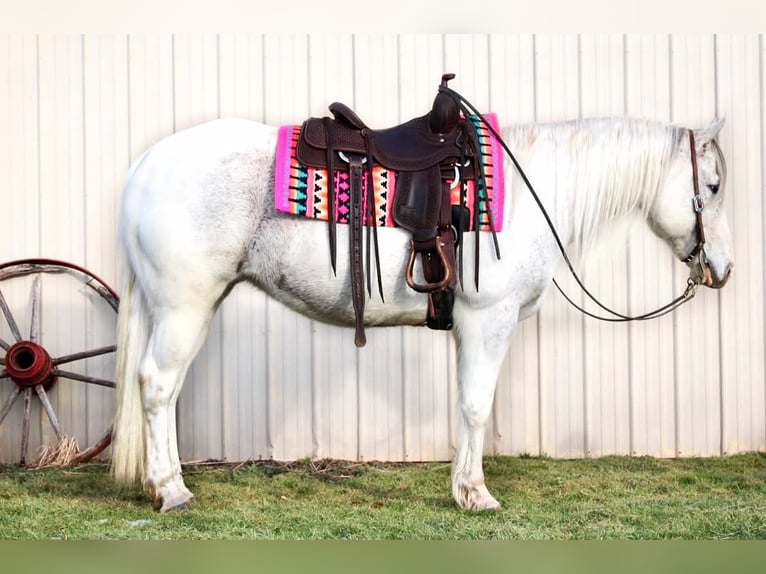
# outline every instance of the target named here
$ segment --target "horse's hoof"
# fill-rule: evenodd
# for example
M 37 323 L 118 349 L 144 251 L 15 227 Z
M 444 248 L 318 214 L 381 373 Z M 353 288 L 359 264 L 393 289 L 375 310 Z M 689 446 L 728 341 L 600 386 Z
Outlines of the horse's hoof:
M 493 512 L 498 511 L 502 508 L 499 502 L 487 492 L 485 496 L 475 496 L 468 502 L 464 505 L 460 506 L 465 510 L 475 512 Z
M 154 509 L 163 513 L 170 511 L 186 509 L 192 503 L 194 496 L 182 483 L 178 484 L 179 481 L 169 481 L 157 489 L 150 489 L 150 496 L 152 496 Z
M 193 502 L 193 495 L 189 494 L 170 498 L 164 498 L 158 512 L 162 513 L 173 511 L 180 511 L 189 508 Z
M 490 496 L 490 500 L 481 503 L 477 505 L 473 508 L 469 509 L 476 512 L 493 512 L 500 511 L 501 507 L 500 503 L 496 500 Z
M 491 495 L 484 484 L 473 487 L 464 487 L 456 490 L 455 495 L 455 499 L 459 507 L 464 510 L 477 512 L 494 511 L 500 510 L 501 506 L 499 502 Z

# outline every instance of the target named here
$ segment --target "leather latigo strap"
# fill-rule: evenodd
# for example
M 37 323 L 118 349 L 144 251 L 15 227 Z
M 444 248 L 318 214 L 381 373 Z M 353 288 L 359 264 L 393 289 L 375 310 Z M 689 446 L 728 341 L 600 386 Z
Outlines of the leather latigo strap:
M 364 311 L 365 303 L 364 280 L 364 268 L 362 254 L 363 181 L 363 156 L 349 156 L 350 194 L 351 203 L 350 218 L 349 248 L 350 254 L 351 280 L 352 299 L 355 316 L 355 345 L 362 348 L 366 343 L 366 336 L 364 330 Z

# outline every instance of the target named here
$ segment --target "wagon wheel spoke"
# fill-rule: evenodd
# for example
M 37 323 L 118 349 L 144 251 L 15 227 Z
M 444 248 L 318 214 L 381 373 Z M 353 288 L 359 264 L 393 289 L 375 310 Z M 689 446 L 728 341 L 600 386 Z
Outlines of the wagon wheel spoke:
M 21 388 L 14 386 L 12 393 L 9 397 L 5 404 L 0 412 L 0 426 L 10 411 L 13 405 L 21 392 Z
M 53 365 L 59 365 L 83 359 L 90 358 L 114 352 L 116 351 L 116 346 L 112 345 L 91 350 L 62 356 L 53 359 Z
M 67 432 L 71 423 L 68 415 L 59 419 L 52 393 L 58 392 L 59 384 L 70 389 L 69 380 L 87 384 L 112 389 L 116 387 L 113 381 L 99 376 L 111 377 L 101 371 L 115 360 L 108 354 L 116 352 L 112 330 L 106 331 L 95 329 L 86 333 L 89 343 L 79 352 L 54 355 L 48 345 L 56 345 L 56 341 L 42 341 L 48 338 L 44 331 L 43 312 L 46 322 L 64 319 L 43 298 L 49 285 L 44 285 L 50 275 L 54 274 L 64 278 L 53 280 L 71 293 L 80 293 L 87 303 L 98 307 L 96 318 L 105 312 L 109 314 L 117 311 L 120 297 L 102 279 L 76 264 L 45 259 L 25 259 L 0 264 L 0 286 L 5 287 L 6 280 L 13 287 L 0 290 L 0 326 L 6 324 L 10 327 L 0 340 L 0 383 L 10 391 L 0 404 L 0 433 L 13 421 L 14 427 L 21 431 L 21 450 L 19 464 L 29 464 L 30 449 L 36 448 L 38 420 L 48 419 L 60 445 L 69 444 Z M 111 444 L 112 432 L 110 427 L 96 443 L 71 453 L 68 446 L 60 454 L 54 449 L 51 453 L 67 455 L 59 459 L 64 465 L 86 462 L 103 452 Z M 94 392 L 96 413 L 110 403 L 101 401 L 102 393 L 89 386 L 86 394 L 77 392 L 87 400 L 84 406 L 90 413 L 89 398 Z M 70 366 L 71 371 L 59 367 L 82 360 L 81 367 Z M 24 415 L 18 418 L 8 416 L 13 410 Z M 39 401 L 40 409 L 32 408 L 32 401 Z M 26 309 L 22 318 L 16 308 Z M 47 447 L 41 451 L 43 457 L 49 452 Z M 12 384 L 6 387 L 5 380 L 9 380 Z M 78 285 L 72 290 L 72 280 Z M 14 287 L 26 285 L 26 290 Z M 93 373 L 96 377 L 79 373 Z
M 17 323 L 10 310 L 8 306 L 4 296 L 0 289 L 0 307 L 13 335 L 17 341 L 22 341 L 22 336 Z
M 25 466 L 28 448 L 30 427 L 30 416 L 32 392 L 32 388 L 25 388 L 24 405 L 24 413 L 22 431 L 22 436 L 21 451 L 20 464 Z
M 49 419 L 59 441 L 64 437 L 57 417 L 46 392 L 44 389 L 43 385 L 36 385 L 34 388 Z
M 33 342 L 38 342 L 40 337 L 40 321 L 41 291 L 41 278 L 39 274 L 35 276 L 32 288 L 32 308 L 31 313 L 30 340 Z
M 59 377 L 88 383 L 111 388 L 115 388 L 115 383 L 109 380 L 90 376 L 58 369 L 53 369 L 52 374 Z

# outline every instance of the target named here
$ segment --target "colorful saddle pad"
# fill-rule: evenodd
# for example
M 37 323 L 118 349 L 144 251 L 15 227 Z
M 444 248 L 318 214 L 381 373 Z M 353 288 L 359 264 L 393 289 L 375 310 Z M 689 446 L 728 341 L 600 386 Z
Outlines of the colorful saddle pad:
M 326 221 L 328 217 L 328 200 L 329 178 L 326 170 L 307 167 L 297 161 L 295 152 L 301 127 L 300 125 L 281 126 L 278 135 L 275 180 L 275 206 L 278 211 Z M 503 159 L 501 147 L 483 123 L 473 116 L 472 119 L 478 131 L 487 190 L 479 189 L 479 228 L 483 231 L 491 230 L 488 209 L 492 209 L 492 215 L 496 231 L 502 231 L 504 194 Z M 379 166 L 373 166 L 373 184 L 377 226 L 396 227 L 390 207 L 394 205 L 396 190 L 396 172 Z M 336 222 L 348 223 L 350 209 L 349 180 L 347 172 L 336 171 L 334 186 L 336 197 Z M 466 206 L 473 206 L 476 186 L 473 181 L 468 181 Z M 455 186 L 452 192 L 452 203 L 457 206 L 460 202 L 460 186 Z M 496 115 L 491 113 L 484 116 L 495 130 L 499 130 Z M 364 182 L 365 205 L 367 190 L 367 177 Z

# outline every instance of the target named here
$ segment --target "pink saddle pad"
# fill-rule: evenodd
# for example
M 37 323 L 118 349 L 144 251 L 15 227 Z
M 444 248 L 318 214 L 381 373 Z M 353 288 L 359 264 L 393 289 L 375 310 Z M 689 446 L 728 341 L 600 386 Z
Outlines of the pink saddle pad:
M 326 170 L 307 167 L 297 161 L 295 153 L 301 126 L 288 125 L 280 127 L 278 134 L 275 180 L 275 204 L 277 211 L 313 219 L 328 220 L 328 202 L 329 178 Z M 483 123 L 473 118 L 479 134 L 480 150 L 483 161 L 486 192 L 479 195 L 488 199 L 480 201 L 479 230 L 486 231 L 490 230 L 488 209 L 492 211 L 492 216 L 496 230 L 501 232 L 503 221 L 504 187 L 502 148 Z M 396 173 L 376 165 L 373 169 L 373 181 L 376 221 L 378 226 L 397 227 L 392 217 L 392 208 L 396 192 Z M 333 187 L 336 197 L 336 222 L 348 223 L 350 203 L 348 174 L 337 171 Z M 472 208 L 477 186 L 471 180 L 468 184 L 466 205 Z M 457 206 L 460 202 L 460 186 L 456 186 L 452 193 L 452 203 Z M 496 114 L 490 113 L 483 117 L 498 131 Z M 365 174 L 364 183 L 365 205 L 367 194 L 367 179 Z

